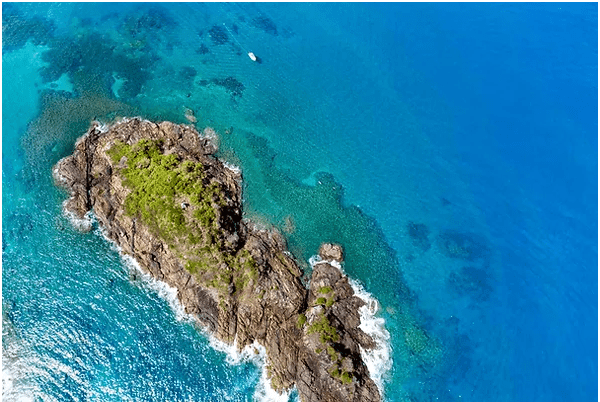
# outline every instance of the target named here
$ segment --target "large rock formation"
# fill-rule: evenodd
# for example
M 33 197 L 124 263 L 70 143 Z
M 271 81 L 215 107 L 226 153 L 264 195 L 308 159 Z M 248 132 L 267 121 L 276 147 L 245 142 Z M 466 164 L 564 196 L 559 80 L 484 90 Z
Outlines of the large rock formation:
M 280 392 L 296 385 L 302 401 L 379 401 L 380 395 L 361 357 L 359 346 L 367 350 L 374 346 L 372 339 L 359 328 L 360 320 L 358 309 L 365 303 L 355 295 L 346 278 L 335 264 L 344 258 L 341 246 L 324 244 L 320 251 L 321 262 L 315 265 L 308 290 L 301 280 L 302 272 L 289 252 L 281 235 L 275 231 L 260 230 L 242 218 L 240 173 L 228 168 L 212 154 L 216 151 L 207 129 L 202 137 L 194 128 L 167 122 L 155 123 L 135 118 L 123 121 L 107 128 L 94 124 L 76 144 L 74 153 L 57 164 L 54 170 L 56 181 L 70 191 L 72 197 L 64 203 L 66 210 L 81 218 L 89 211 L 93 212 L 106 234 L 153 276 L 178 290 L 178 297 L 186 310 L 219 339 L 240 349 L 256 341 L 265 347 L 271 385 Z

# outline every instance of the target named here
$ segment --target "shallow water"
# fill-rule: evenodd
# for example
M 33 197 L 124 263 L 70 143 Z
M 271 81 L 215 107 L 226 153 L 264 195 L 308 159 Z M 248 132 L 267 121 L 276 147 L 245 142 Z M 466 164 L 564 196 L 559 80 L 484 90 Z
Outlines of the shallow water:
M 344 270 L 378 300 L 390 337 L 392 369 L 383 376 L 386 400 L 444 400 L 539 401 L 587 400 L 595 396 L 597 373 L 597 13 L 596 4 L 137 4 L 3 3 L 3 205 L 3 398 L 16 400 L 253 400 L 262 370 L 249 360 L 230 366 L 225 353 L 212 349 L 209 339 L 174 310 L 164 293 L 140 278 L 132 280 L 129 267 L 99 234 L 78 234 L 60 211 L 66 195 L 52 184 L 51 166 L 70 152 L 93 118 L 105 121 L 128 115 L 185 122 L 185 108 L 193 109 L 198 127 L 213 126 L 220 135 L 220 156 L 243 170 L 246 215 L 266 225 L 277 225 L 287 236 L 291 250 L 306 266 L 322 241 L 339 241 L 348 252 Z M 256 64 L 247 57 L 250 50 L 262 60 Z

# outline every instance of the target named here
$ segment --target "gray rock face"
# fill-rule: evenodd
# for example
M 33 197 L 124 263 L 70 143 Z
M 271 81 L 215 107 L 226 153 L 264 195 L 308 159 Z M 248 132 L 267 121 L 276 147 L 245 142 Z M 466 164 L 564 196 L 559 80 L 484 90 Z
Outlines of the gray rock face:
M 241 190 L 238 173 L 231 171 L 213 156 L 216 148 L 209 138 L 202 138 L 194 128 L 167 122 L 155 123 L 138 119 L 129 119 L 103 130 L 95 123 L 76 144 L 74 154 L 59 161 L 54 170 L 55 181 L 71 193 L 64 207 L 81 219 L 91 210 L 110 239 L 116 242 L 126 254 L 133 256 L 153 277 L 177 289 L 179 298 L 187 313 L 191 314 L 217 338 L 232 345 L 235 339 L 240 349 L 257 341 L 266 348 L 268 369 L 273 388 L 281 392 L 296 386 L 302 401 L 380 401 L 380 395 L 360 355 L 359 345 L 366 349 L 374 347 L 373 340 L 359 328 L 360 320 L 358 309 L 364 304 L 353 292 L 346 277 L 326 260 L 343 262 L 343 251 L 340 245 L 323 244 L 318 252 L 324 261 L 315 265 L 309 290 L 301 283 L 302 272 L 287 250 L 283 237 L 277 232 L 256 229 L 253 224 L 242 219 Z M 120 172 L 126 160 L 113 161 L 107 152 L 117 142 L 132 145 L 142 139 L 161 140 L 164 154 L 176 154 L 180 159 L 201 162 L 211 180 L 220 184 L 222 191 L 222 203 L 216 211 L 219 224 L 219 244 L 225 244 L 222 253 L 245 249 L 256 263 L 257 275 L 242 289 L 233 281 L 220 292 L 206 284 L 198 273 L 186 270 L 185 250 L 173 248 L 137 216 L 128 216 L 123 205 L 130 191 Z M 187 214 L 194 208 L 188 203 L 178 201 Z M 214 270 L 228 270 L 227 262 Z
M 330 261 L 331 260 L 341 262 L 344 260 L 343 250 L 341 246 L 336 244 L 327 243 L 323 243 L 320 247 L 319 252 L 320 257 L 324 260 Z

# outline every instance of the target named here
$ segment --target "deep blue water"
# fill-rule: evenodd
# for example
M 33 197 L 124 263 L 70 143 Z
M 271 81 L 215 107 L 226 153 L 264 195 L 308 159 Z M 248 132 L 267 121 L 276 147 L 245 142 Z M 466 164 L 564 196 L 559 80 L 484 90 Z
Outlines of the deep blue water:
M 250 362 L 230 366 L 224 353 L 212 350 L 206 337 L 178 315 L 149 282 L 130 278 L 130 270 L 99 234 L 78 234 L 60 212 L 65 195 L 51 181 L 51 166 L 72 151 L 74 143 L 94 118 L 106 121 L 125 114 L 184 122 L 184 107 L 194 110 L 198 127 L 213 126 L 221 136 L 221 156 L 244 169 L 246 214 L 284 229 L 293 252 L 305 262 L 323 241 L 339 241 L 347 248 L 346 272 L 379 299 L 391 338 L 393 367 L 384 377 L 387 401 L 554 401 L 593 400 L 597 397 L 598 69 L 597 3 L 426 4 L 422 3 L 376 4 L 139 4 L 3 3 L 2 101 L 3 376 L 13 384 L 2 391 L 6 400 L 187 400 L 252 400 L 261 372 Z M 263 63 L 253 63 L 245 54 L 254 51 Z

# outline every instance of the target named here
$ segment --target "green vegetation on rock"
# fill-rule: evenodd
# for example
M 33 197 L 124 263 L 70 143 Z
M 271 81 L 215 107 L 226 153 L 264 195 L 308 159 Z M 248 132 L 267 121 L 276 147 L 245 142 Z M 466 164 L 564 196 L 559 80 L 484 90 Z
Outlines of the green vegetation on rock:
M 162 140 L 154 140 L 143 139 L 132 145 L 116 141 L 107 152 L 124 184 L 130 191 L 124 202 L 125 213 L 132 218 L 136 218 L 146 225 L 167 244 L 170 249 L 185 260 L 185 268 L 206 285 L 225 293 L 233 282 L 236 292 L 242 292 L 251 281 L 256 281 L 258 277 L 258 269 L 254 259 L 246 249 L 236 252 L 227 249 L 222 238 L 219 222 L 222 207 L 227 204 L 223 185 L 215 179 L 209 178 L 202 163 L 182 158 L 175 154 L 164 154 L 162 148 Z
M 336 362 L 339 358 L 339 356 L 335 349 L 331 346 L 327 346 L 327 350 L 328 354 L 333 362 Z
M 302 329 L 307 320 L 305 314 L 299 314 L 297 322 L 297 325 L 298 329 Z
M 331 292 L 332 292 L 332 288 L 328 286 L 324 286 L 319 289 L 319 293 L 323 294 L 327 294 Z
M 315 321 L 309 326 L 308 330 L 308 334 L 316 333 L 319 334 L 322 343 L 331 342 L 339 342 L 339 336 L 335 327 L 331 326 L 329 320 L 325 315 L 321 315 L 320 319 Z
M 344 384 L 348 384 L 352 383 L 352 379 L 353 379 L 352 373 L 340 369 L 338 365 L 335 365 L 329 372 L 331 376 L 338 379 Z
M 343 370 L 340 378 L 343 384 L 348 384 L 352 383 L 352 381 L 353 377 L 351 373 L 344 371 Z

